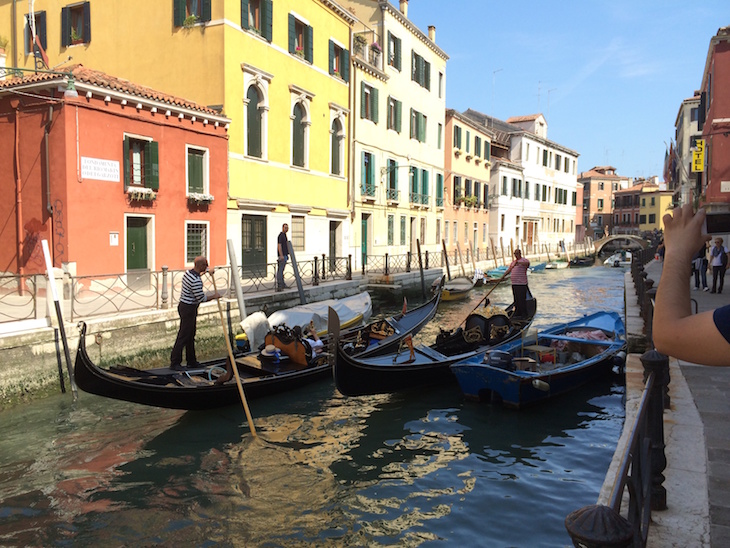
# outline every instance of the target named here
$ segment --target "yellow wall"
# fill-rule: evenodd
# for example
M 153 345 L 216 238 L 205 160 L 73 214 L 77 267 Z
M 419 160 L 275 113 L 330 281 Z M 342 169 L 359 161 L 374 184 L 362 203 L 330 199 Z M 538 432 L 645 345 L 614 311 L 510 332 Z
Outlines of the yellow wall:
M 640 223 L 639 228 L 640 231 L 651 231 L 655 229 L 660 230 L 664 229 L 663 217 L 667 212 L 672 203 L 672 192 L 668 192 L 655 191 L 640 194 L 640 200 L 645 201 L 645 205 L 640 206 L 640 215 L 646 215 L 646 223 Z M 649 220 L 653 213 L 656 222 L 650 223 Z M 654 206 L 651 205 L 652 198 L 654 198 Z

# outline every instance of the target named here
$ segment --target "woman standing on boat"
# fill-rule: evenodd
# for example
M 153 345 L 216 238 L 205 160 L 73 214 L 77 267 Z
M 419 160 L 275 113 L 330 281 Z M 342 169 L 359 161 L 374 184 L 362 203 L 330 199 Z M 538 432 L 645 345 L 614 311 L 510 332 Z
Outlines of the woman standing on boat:
M 515 260 L 510 265 L 505 273 L 499 281 L 501 282 L 503 279 L 511 274 L 511 281 L 515 305 L 515 318 L 525 318 L 527 315 L 527 305 L 526 303 L 528 290 L 527 271 L 530 265 L 530 261 L 522 256 L 521 250 L 519 248 L 514 251 Z

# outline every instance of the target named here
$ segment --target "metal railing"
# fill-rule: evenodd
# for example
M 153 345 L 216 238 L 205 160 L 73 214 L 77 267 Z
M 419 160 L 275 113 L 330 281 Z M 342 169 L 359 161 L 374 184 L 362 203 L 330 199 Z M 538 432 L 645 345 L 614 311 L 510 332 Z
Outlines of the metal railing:
M 38 303 L 39 287 L 45 288 L 46 284 L 45 275 L 26 275 L 22 276 L 4 275 L 0 277 L 0 322 L 18 321 L 37 318 L 39 311 Z

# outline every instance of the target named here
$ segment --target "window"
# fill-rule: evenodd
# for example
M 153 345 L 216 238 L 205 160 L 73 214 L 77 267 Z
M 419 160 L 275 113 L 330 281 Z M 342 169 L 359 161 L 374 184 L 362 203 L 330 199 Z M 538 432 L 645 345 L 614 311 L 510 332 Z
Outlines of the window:
M 292 165 L 300 167 L 306 167 L 306 161 L 305 146 L 306 136 L 305 123 L 306 113 L 301 103 L 296 103 L 293 110 L 292 131 Z
M 468 130 L 466 130 L 466 137 L 465 141 L 466 149 L 465 151 L 468 156 L 470 152 L 470 131 Z
M 548 151 L 549 150 L 545 149 L 543 151 L 543 166 L 546 167 L 548 166 Z
M 136 186 L 148 188 L 155 190 L 159 189 L 159 176 L 158 143 L 153 141 L 133 138 L 126 135 L 123 142 L 124 170 L 124 185 L 125 191 L 131 186 Z
M 272 0 L 242 0 L 241 21 L 241 27 L 260 35 L 271 43 L 272 37 L 272 15 L 273 11 L 272 4 Z
M 604 182 L 599 182 L 598 185 L 598 190 L 602 191 L 603 189 L 604 191 Z
M 475 139 L 474 152 L 475 157 L 480 158 L 481 156 L 481 146 L 482 142 L 480 137 L 475 135 Z
M 350 56 L 348 50 L 343 48 L 338 44 L 331 40 L 329 42 L 329 74 L 340 78 L 345 81 L 349 81 L 349 62 Z
M 345 135 L 342 122 L 337 118 L 335 118 L 332 123 L 331 130 L 331 175 L 343 176 L 343 171 L 342 167 L 343 163 L 344 149 L 343 143 Z
M 421 204 L 421 198 L 419 194 L 419 169 L 414 166 L 411 166 L 409 171 L 410 179 L 410 195 L 409 202 L 415 204 Z
M 690 109 L 690 116 L 691 122 L 695 122 L 698 121 L 698 108 L 696 107 Z
M 437 243 L 441 241 L 441 221 L 440 219 L 436 219 L 436 235 L 435 233 Z
M 77 44 L 88 43 L 91 41 L 90 20 L 90 2 L 84 2 L 84 3 L 62 8 L 61 13 L 61 44 L 65 47 Z
M 640 215 L 639 218 L 639 224 L 645 224 L 646 222 L 646 215 Z
M 208 178 L 208 151 L 206 150 L 187 146 L 187 188 L 188 194 L 195 193 L 208 194 L 209 183 Z
M 400 245 L 405 245 L 406 243 L 406 217 L 401 215 L 400 220 Z
M 453 242 L 456 243 L 457 241 L 457 232 L 458 230 L 457 223 L 455 220 L 453 223 L 453 229 L 452 233 L 453 237 Z
M 565 157 L 564 162 L 564 171 L 565 173 L 569 173 L 569 171 L 570 159 L 567 157 Z
M 362 81 L 361 86 L 361 118 L 370 120 L 377 124 L 378 122 L 378 90 Z
M 651 197 L 650 205 L 653 206 L 655 206 L 655 197 Z
M 438 94 L 439 98 L 443 98 L 443 94 L 444 88 L 443 84 L 444 82 L 444 74 L 440 72 L 439 71 L 438 90 Z
M 207 22 L 211 20 L 211 0 L 174 0 L 173 11 L 175 27 L 188 26 L 200 22 Z
M 443 174 L 439 173 L 436 176 L 436 207 L 443 207 L 444 203 L 443 197 L 444 195 L 444 191 Z
M 641 198 L 641 206 L 645 208 L 646 202 L 645 198 Z
M 445 220 L 444 223 L 444 243 L 448 244 L 449 242 L 449 220 Z
M 654 214 L 649 214 L 648 219 L 649 217 L 649 223 L 655 223 L 656 221 L 656 215 Z
M 46 13 L 44 10 L 39 12 L 34 12 L 33 16 L 35 25 L 35 33 L 44 51 L 47 49 L 46 18 Z M 30 14 L 26 14 L 25 39 L 24 39 L 26 55 L 34 53 L 34 46 L 31 28 Z
M 421 205 L 429 205 L 430 190 L 429 185 L 429 172 L 423 168 L 421 171 Z M 425 238 L 425 232 L 424 235 Z
M 529 149 L 530 143 L 526 143 L 525 150 L 525 161 L 528 162 L 529 160 Z
M 457 126 L 453 126 L 453 144 L 454 148 L 459 149 L 461 149 L 462 137 L 462 131 L 461 127 Z
M 443 125 L 440 123 L 438 123 L 437 130 L 437 147 L 440 151 L 442 148 L 442 143 Z
M 468 222 L 464 222 L 464 242 L 467 243 L 468 243 L 469 239 L 469 226 Z
M 481 182 L 477 181 L 474 181 L 473 186 L 473 194 L 477 199 L 477 206 L 479 206 L 479 199 L 481 195 Z
M 484 158 L 486 162 L 490 161 L 491 153 L 491 143 L 485 140 L 484 145 Z
M 410 117 L 411 121 L 410 126 L 410 136 L 412 139 L 416 139 L 421 142 L 426 142 L 426 129 L 427 117 L 421 113 L 412 109 Z
M 463 196 L 462 192 L 461 183 L 461 176 L 453 176 L 453 195 L 454 203 L 457 203 L 457 200 Z
M 489 186 L 485 182 L 483 192 L 484 199 L 483 197 L 483 203 L 485 209 L 489 206 Z
M 420 85 L 420 86 L 430 90 L 430 63 L 412 50 L 412 80 Z
M 527 181 L 525 181 L 524 194 L 525 199 L 530 199 L 530 183 Z
M 196 257 L 203 256 L 208 256 L 208 237 L 209 231 L 207 222 L 186 222 L 186 241 L 185 246 L 186 260 L 186 264 L 193 264 Z
M 389 159 L 387 163 L 387 199 L 392 200 L 398 200 L 398 166 L 397 162 L 393 159 Z
M 402 127 L 401 119 L 402 103 L 396 99 L 391 96 L 388 99 L 388 108 L 387 129 L 391 129 L 399 133 L 401 132 L 401 125 Z
M 313 28 L 299 20 L 292 14 L 288 15 L 289 22 L 288 29 L 289 29 L 288 46 L 289 53 L 305 60 L 311 64 L 313 61 Z
M 256 87 L 251 85 L 246 94 L 246 127 L 247 155 L 260 158 L 262 157 L 262 114 L 260 108 L 260 94 Z
M 472 180 L 470 179 L 465 179 L 464 188 L 464 195 L 465 197 L 473 195 L 472 194 Z
M 502 188 L 501 195 L 506 196 L 508 195 L 508 180 L 507 176 L 503 176 L 502 181 Z
M 291 221 L 291 240 L 292 248 L 296 251 L 304 251 L 305 247 L 305 218 L 302 216 L 292 216 Z
M 375 196 L 375 169 L 373 153 L 367 152 L 363 152 L 362 155 L 361 178 L 361 195 L 372 197 Z
M 394 245 L 394 215 L 388 215 L 387 222 L 387 245 L 391 246 Z
M 562 158 L 562 156 L 558 154 L 556 154 L 555 157 L 555 168 L 556 170 L 560 170 Z
M 388 32 L 387 53 L 387 62 L 389 66 L 391 66 L 400 71 L 401 69 L 401 40 L 395 36 L 390 32 Z

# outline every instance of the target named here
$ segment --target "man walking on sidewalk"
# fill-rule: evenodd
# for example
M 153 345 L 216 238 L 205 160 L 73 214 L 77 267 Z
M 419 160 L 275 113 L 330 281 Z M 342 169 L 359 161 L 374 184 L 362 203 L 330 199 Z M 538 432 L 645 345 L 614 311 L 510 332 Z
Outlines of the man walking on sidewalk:
M 277 238 L 277 264 L 276 287 L 276 291 L 281 291 L 285 288 L 284 275 L 284 271 L 288 258 L 288 242 L 286 234 L 288 231 L 288 224 L 284 223 L 282 227 L 282 231 Z

